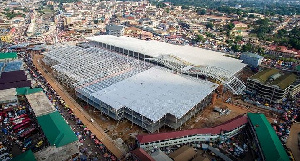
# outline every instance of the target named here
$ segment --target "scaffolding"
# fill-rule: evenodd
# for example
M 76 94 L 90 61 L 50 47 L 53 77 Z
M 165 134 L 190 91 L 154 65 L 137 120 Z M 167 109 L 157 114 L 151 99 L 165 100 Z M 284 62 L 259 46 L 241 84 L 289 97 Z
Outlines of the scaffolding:
M 193 66 L 193 65 L 173 56 L 167 55 L 163 55 L 159 57 L 150 59 L 153 61 L 153 60 L 177 72 L 186 74 L 190 75 L 194 75 L 198 78 L 199 75 L 208 77 L 221 83 L 226 85 L 234 94 L 239 95 L 243 94 L 243 93 L 246 88 L 246 87 L 243 82 L 236 77 L 231 75 L 233 74 L 230 71 L 223 69 L 219 67 L 209 66 Z
M 211 92 L 216 89 L 218 85 L 210 82 L 183 75 L 174 74 L 169 70 L 159 67 L 154 67 L 152 68 L 134 75 L 116 84 L 106 84 L 107 79 L 81 88 L 76 88 L 76 95 L 89 104 L 98 109 L 103 113 L 116 120 L 120 120 L 124 118 L 129 120 L 150 132 L 154 132 L 164 125 L 177 129 L 188 120 L 197 113 L 206 107 L 211 101 Z
M 70 47 L 65 47 L 53 48 L 49 53 L 45 53 L 45 57 L 43 60 L 46 64 L 51 66 L 57 74 L 57 78 L 62 82 L 65 82 L 69 86 L 73 88 L 80 88 L 99 81 L 104 82 L 100 86 L 104 88 L 111 84 L 113 84 L 126 78 L 133 74 L 141 72 L 148 69 L 153 65 L 148 63 L 142 62 L 131 57 L 126 57 L 117 53 L 102 49 L 96 48 L 83 48 L 75 46 Z M 91 88 L 95 88 L 96 91 L 99 87 L 91 86 Z
M 87 38 L 91 41 L 87 42 L 92 46 L 107 49 L 113 51 L 132 57 L 136 58 L 140 60 L 151 62 L 155 64 L 161 65 L 170 69 L 176 72 L 182 73 L 195 76 L 198 78 L 200 76 L 204 76 L 212 79 L 221 84 L 223 84 L 235 94 L 238 95 L 242 95 L 246 87 L 242 81 L 235 76 L 245 65 L 238 60 L 224 56 L 220 53 L 213 51 L 196 48 L 188 46 L 183 46 L 173 45 L 165 43 L 154 41 L 144 41 L 136 39 L 125 37 L 116 37 L 108 35 L 103 36 Z
M 210 82 L 198 79 L 185 75 L 175 74 L 170 70 L 156 66 L 152 63 L 149 63 L 148 57 L 140 53 L 109 46 L 114 51 L 94 47 L 84 48 L 76 46 L 64 46 L 60 47 L 54 47 L 48 52 L 44 54 L 45 56 L 43 60 L 46 64 L 51 66 L 55 72 L 58 79 L 63 83 L 75 89 L 76 96 L 89 104 L 99 110 L 104 114 L 116 120 L 127 119 L 152 133 L 165 125 L 175 129 L 179 128 L 183 124 L 197 113 L 206 107 L 211 101 L 211 92 L 216 89 L 218 85 Z M 180 60 L 180 58 L 172 56 L 164 56 L 165 60 L 167 58 L 177 62 L 172 64 L 179 69 L 191 64 Z M 109 91 L 116 92 L 105 96 Z M 179 94 L 177 90 L 183 92 Z M 128 92 L 124 96 L 121 94 Z M 167 99 L 163 97 L 168 97 L 167 101 L 163 100 Z M 181 62 L 183 64 L 176 65 Z

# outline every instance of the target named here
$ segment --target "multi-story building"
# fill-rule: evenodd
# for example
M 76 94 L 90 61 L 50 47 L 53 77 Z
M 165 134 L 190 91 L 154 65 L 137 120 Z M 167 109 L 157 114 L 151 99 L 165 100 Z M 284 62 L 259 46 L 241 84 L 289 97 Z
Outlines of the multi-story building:
M 254 75 L 247 80 L 247 90 L 254 95 L 259 98 L 261 98 L 265 100 L 270 102 L 279 103 L 285 98 L 296 96 L 294 95 L 299 92 L 300 87 L 299 82 L 296 75 L 292 73 L 284 73 L 277 69 L 266 69 Z
M 106 34 L 109 35 L 119 36 L 123 36 L 124 32 L 124 26 L 120 25 L 109 24 L 111 25 L 107 25 L 106 28 Z
M 263 57 L 259 55 L 253 53 L 247 52 L 245 52 L 241 54 L 240 59 L 243 60 L 243 63 L 247 64 L 251 67 L 258 67 L 261 63 L 263 59 Z

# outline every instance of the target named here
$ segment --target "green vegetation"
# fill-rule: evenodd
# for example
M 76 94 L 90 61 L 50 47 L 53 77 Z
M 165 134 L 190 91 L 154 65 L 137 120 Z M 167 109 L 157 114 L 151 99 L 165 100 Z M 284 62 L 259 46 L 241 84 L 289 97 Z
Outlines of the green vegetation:
M 275 28 L 273 24 L 271 24 L 269 19 L 265 18 L 266 19 L 260 19 L 255 22 L 254 28 L 251 32 L 256 34 L 257 37 L 262 40 L 267 40 L 267 38 Z
M 213 29 L 214 25 L 210 22 L 209 22 L 205 25 L 207 29 Z
M 196 9 L 197 14 L 201 15 L 205 15 L 206 13 L 206 9 L 202 9 L 198 8 L 199 9 Z
M 258 13 L 266 15 L 272 15 L 276 14 L 285 15 L 295 15 L 293 14 L 299 15 L 300 13 L 300 6 L 299 4 L 290 2 L 289 4 L 283 1 L 272 2 L 270 1 L 238 1 L 234 0 L 230 1 L 222 1 L 200 0 L 174 0 L 171 2 L 175 5 L 182 5 L 200 7 L 209 9 L 213 9 L 229 14 L 235 14 L 242 15 L 245 13 Z M 236 4 L 241 4 L 243 8 L 248 8 L 246 9 L 236 9 L 234 8 Z M 159 2 L 154 2 L 157 3 L 161 3 Z
M 232 30 L 235 26 L 233 23 L 229 23 L 226 27 L 228 30 Z
M 204 42 L 205 40 L 203 36 L 204 35 L 197 35 L 195 39 L 191 40 L 193 41 L 196 42 Z
M 162 8 L 166 7 L 166 4 L 162 2 L 158 2 L 156 5 L 157 8 Z
M 265 49 L 259 46 L 256 46 L 250 43 L 245 44 L 243 45 L 239 45 L 235 43 L 236 44 L 231 45 L 231 50 L 233 50 L 235 52 L 248 52 L 257 53 L 265 57 L 267 56 L 263 55 L 265 51 L 263 50 Z
M 11 10 L 7 8 L 3 10 L 5 11 L 1 13 L 3 14 L 8 18 L 6 19 L 11 19 L 17 16 L 21 16 L 24 17 L 27 15 L 18 12 L 16 13 L 15 14 L 14 10 Z
M 281 45 L 286 46 L 290 48 L 294 48 L 298 50 L 300 50 L 300 28 L 298 27 L 296 27 L 291 30 L 292 31 L 287 31 L 283 29 L 279 30 L 278 31 L 271 39 L 272 40 L 278 45 Z

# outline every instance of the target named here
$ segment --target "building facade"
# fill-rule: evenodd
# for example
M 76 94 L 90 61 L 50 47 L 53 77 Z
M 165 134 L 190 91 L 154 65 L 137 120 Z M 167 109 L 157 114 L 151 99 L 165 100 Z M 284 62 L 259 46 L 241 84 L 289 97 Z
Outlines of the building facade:
M 190 144 L 196 147 L 198 143 L 205 142 L 212 142 L 225 140 L 234 136 L 239 133 L 241 129 L 245 127 L 247 122 L 247 117 L 243 115 L 241 115 L 229 121 L 225 124 L 224 124 L 211 128 L 195 129 L 180 131 L 164 133 L 159 133 L 144 135 L 138 135 L 137 138 L 139 146 L 140 147 L 146 150 L 151 150 L 153 149 L 166 147 L 178 145 L 183 144 Z
M 247 52 L 245 52 L 241 54 L 240 59 L 243 60 L 243 63 L 247 64 L 251 67 L 255 67 L 254 68 L 258 67 L 261 63 L 263 59 L 263 57 L 253 53 Z
M 247 90 L 255 96 L 269 102 L 278 103 L 282 102 L 283 99 L 291 97 L 291 98 L 295 96 L 299 91 L 300 87 L 299 82 L 296 75 L 292 73 L 284 73 L 276 69 L 267 69 L 260 72 L 249 78 L 248 77 L 247 84 Z
M 124 26 L 120 25 L 119 25 L 109 24 L 111 25 L 107 25 L 106 28 L 106 33 L 107 35 L 122 36 L 124 35 Z

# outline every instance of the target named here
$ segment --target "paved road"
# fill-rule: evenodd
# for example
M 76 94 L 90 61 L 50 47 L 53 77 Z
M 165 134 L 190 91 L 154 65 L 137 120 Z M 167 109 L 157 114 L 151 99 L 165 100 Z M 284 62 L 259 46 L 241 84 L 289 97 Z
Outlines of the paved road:
M 77 117 L 82 121 L 84 125 L 86 125 L 89 130 L 100 140 L 107 148 L 109 150 L 118 158 L 121 159 L 124 155 L 125 157 L 125 153 L 123 150 L 123 152 L 118 148 L 116 146 L 113 141 L 104 131 L 96 122 L 91 122 L 91 116 L 83 110 L 81 106 L 77 103 L 52 76 L 51 74 L 48 74 L 39 62 L 41 61 L 42 55 L 34 55 L 33 58 L 33 63 L 56 92 L 56 93 L 60 95 L 61 97 L 65 102 L 72 110 L 76 117 Z
M 290 148 L 296 161 L 300 161 L 300 151 L 298 147 L 298 134 L 300 131 L 300 123 L 297 123 L 293 124 L 291 128 L 289 138 L 288 136 L 287 144 L 286 144 L 288 148 Z

